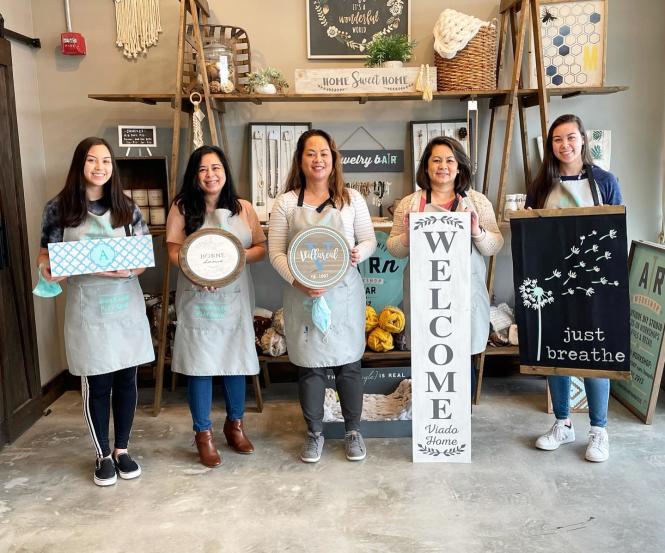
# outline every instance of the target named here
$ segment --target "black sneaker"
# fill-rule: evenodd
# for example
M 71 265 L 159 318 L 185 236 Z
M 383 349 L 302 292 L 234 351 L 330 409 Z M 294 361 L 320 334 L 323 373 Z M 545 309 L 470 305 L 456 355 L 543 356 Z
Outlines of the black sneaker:
M 94 483 L 99 486 L 109 486 L 115 484 L 117 479 L 115 466 L 111 457 L 105 457 L 96 459 L 96 469 L 94 475 Z
M 123 479 L 131 479 L 136 478 L 141 475 L 141 468 L 131 457 L 128 453 L 121 453 L 115 460 L 115 468 L 119 476 Z

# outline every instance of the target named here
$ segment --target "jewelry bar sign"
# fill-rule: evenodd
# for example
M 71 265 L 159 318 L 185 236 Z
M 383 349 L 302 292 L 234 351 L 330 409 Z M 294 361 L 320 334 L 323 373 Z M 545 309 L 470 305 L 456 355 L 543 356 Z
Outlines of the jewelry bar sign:
M 343 170 L 346 173 L 354 173 L 403 172 L 404 164 L 404 150 L 341 150 Z
M 425 213 L 410 213 L 410 266 L 412 390 L 412 453 L 414 462 L 471 462 L 470 302 L 470 217 L 468 213 Z

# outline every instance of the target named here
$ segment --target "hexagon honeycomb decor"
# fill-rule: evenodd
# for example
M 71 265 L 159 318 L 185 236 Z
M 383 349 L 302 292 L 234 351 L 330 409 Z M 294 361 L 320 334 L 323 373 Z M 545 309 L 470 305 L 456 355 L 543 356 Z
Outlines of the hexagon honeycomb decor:
M 542 2 L 540 15 L 543 46 L 543 58 L 546 87 L 578 88 L 582 87 L 603 86 L 606 27 L 606 0 L 579 0 L 581 1 Z

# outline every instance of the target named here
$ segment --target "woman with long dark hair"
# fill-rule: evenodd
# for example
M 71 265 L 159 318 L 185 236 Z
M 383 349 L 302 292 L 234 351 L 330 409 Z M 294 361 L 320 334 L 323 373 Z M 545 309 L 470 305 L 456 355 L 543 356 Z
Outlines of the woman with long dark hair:
M 251 454 L 255 449 L 245 433 L 243 423 L 246 383 L 246 376 L 258 374 L 259 368 L 254 341 L 253 321 L 254 293 L 249 267 L 245 266 L 241 276 L 233 282 L 221 288 L 201 287 L 192 283 L 179 271 L 176 300 L 177 324 L 172 363 L 172 371 L 188 375 L 188 400 L 193 422 L 196 443 L 201 463 L 209 467 L 221 465 L 221 458 L 214 443 L 211 417 L 213 376 L 222 376 L 223 388 L 227 416 L 222 430 L 229 446 L 238 453 Z M 202 228 L 220 228 L 233 234 L 239 239 L 245 250 L 247 264 L 259 261 L 264 257 L 266 237 L 261 228 L 256 214 L 250 203 L 237 197 L 226 155 L 219 147 L 203 145 L 191 154 L 184 174 L 182 188 L 173 201 L 167 220 L 167 244 L 169 259 L 173 265 L 179 267 L 179 252 L 187 236 Z
M 421 189 L 405 197 L 394 211 L 393 227 L 386 245 L 389 252 L 397 258 L 407 257 L 410 251 L 408 213 L 431 211 L 452 211 L 471 212 L 471 354 L 477 354 L 485 350 L 489 331 L 489 298 L 485 282 L 486 267 L 482 256 L 494 256 L 503 246 L 503 238 L 499 230 L 491 203 L 483 194 L 471 189 L 471 163 L 461 144 L 452 137 L 437 137 L 429 141 L 423 152 L 417 169 L 416 182 Z M 406 333 L 408 346 L 410 347 L 410 335 L 415 331 L 410 320 L 410 284 L 408 266 L 404 274 L 404 310 L 407 317 Z M 471 366 L 471 396 L 475 387 L 475 369 Z
M 273 205 L 270 218 L 270 261 L 288 285 L 284 289 L 284 318 L 289 360 L 299 368 L 299 398 L 308 429 L 300 456 L 302 462 L 313 463 L 320 459 L 324 441 L 322 420 L 327 368 L 333 369 L 345 424 L 345 452 L 348 460 L 357 461 L 366 458 L 366 449 L 360 430 L 363 396 L 360 363 L 365 344 L 365 288 L 355 266 L 371 255 L 376 247 L 376 239 L 365 200 L 356 190 L 345 188 L 341 166 L 341 156 L 332 138 L 324 130 L 312 129 L 302 134 L 299 138 L 284 192 Z M 352 266 L 340 282 L 329 290 L 309 288 L 295 280 L 287 261 L 288 245 L 297 233 L 312 226 L 325 226 L 337 230 L 348 241 Z M 323 330 L 313 320 L 311 300 L 324 297 L 331 312 L 329 328 Z
M 137 366 L 155 360 L 142 291 L 137 277 L 145 268 L 69 276 L 64 328 L 65 347 L 69 371 L 74 375 L 81 376 L 84 415 L 90 431 L 97 457 L 93 481 L 101 487 L 115 484 L 118 475 L 124 479 L 137 478 L 141 473 L 141 468 L 131 457 L 127 450 L 137 399 L 136 380 Z M 56 282 L 67 278 L 51 276 L 48 243 L 150 234 L 137 206 L 124 195 L 111 147 L 102 138 L 90 137 L 80 142 L 75 150 L 64 188 L 45 207 L 42 224 L 42 234 L 38 262 L 42 275 L 47 281 Z M 113 413 L 115 437 L 114 450 L 110 448 L 108 435 L 111 405 Z
M 615 176 L 593 164 L 588 151 L 585 129 L 580 118 L 571 113 L 559 117 L 552 123 L 544 147 L 543 164 L 535 179 L 528 185 L 526 207 L 537 209 L 544 208 L 548 209 L 622 204 L 622 198 L 618 182 Z M 609 458 L 609 440 L 606 428 L 610 386 L 607 378 L 583 378 L 589 407 L 590 429 L 585 457 L 590 462 L 603 462 Z M 547 376 L 556 421 L 549 431 L 536 440 L 536 447 L 543 450 L 555 450 L 562 444 L 573 442 L 575 438 L 572 422 L 569 417 L 571 376 Z

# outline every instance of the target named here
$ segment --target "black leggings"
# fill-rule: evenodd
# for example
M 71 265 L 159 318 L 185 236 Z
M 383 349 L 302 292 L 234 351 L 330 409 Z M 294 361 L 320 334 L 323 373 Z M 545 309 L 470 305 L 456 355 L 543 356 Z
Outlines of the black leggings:
M 324 403 L 326 383 L 326 372 L 328 368 L 332 369 L 335 375 L 336 387 L 340 400 L 342 414 L 345 422 L 345 431 L 359 430 L 363 403 L 363 385 L 361 375 L 361 361 L 334 367 L 299 367 L 299 397 L 304 417 L 309 431 L 314 432 L 321 432 L 323 428 Z
M 112 404 L 115 435 L 115 449 L 126 449 L 132 427 L 137 401 L 137 386 L 136 381 L 137 367 L 130 367 L 115 372 L 93 376 L 81 376 L 84 417 L 88 425 L 97 457 L 105 457 L 111 454 L 111 449 L 109 445 L 109 428 L 110 408 Z

